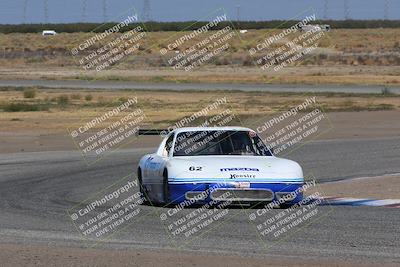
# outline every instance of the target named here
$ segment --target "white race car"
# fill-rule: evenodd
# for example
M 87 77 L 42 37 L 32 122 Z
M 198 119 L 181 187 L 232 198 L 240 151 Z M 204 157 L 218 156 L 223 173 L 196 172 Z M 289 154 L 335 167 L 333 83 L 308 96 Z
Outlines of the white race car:
M 160 204 L 178 204 L 182 203 L 201 204 L 222 201 L 229 201 L 233 203 L 254 203 L 278 201 L 287 205 L 293 205 L 301 201 L 303 197 L 300 189 L 304 183 L 302 168 L 299 164 L 291 160 L 275 157 L 254 131 L 250 129 L 241 127 L 189 127 L 175 129 L 166 136 L 155 153 L 146 155 L 141 158 L 138 169 L 138 179 L 142 193 L 149 202 Z

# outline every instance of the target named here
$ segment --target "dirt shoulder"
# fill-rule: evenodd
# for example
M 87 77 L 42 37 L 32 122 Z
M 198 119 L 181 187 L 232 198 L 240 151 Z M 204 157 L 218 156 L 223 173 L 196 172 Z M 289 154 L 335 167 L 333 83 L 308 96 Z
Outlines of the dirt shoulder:
M 327 183 L 318 185 L 307 193 L 311 194 L 316 192 L 320 192 L 323 196 L 330 197 L 345 197 L 358 198 L 381 199 L 400 199 L 400 174 L 396 174 L 394 175 L 386 175 L 374 177 L 363 177 L 359 178 Z
M 321 136 L 321 139 L 346 139 L 369 138 L 379 138 L 400 137 L 400 111 L 372 111 L 370 112 L 333 112 L 327 114 L 332 123 L 333 129 Z
M 329 131 L 318 138 L 319 140 L 336 139 L 380 138 L 389 138 L 400 137 L 400 111 L 366 111 L 364 112 L 332 112 L 327 114 L 332 124 L 333 128 Z M 43 131 L 38 128 L 29 127 L 19 128 L 14 131 L 10 131 L 12 124 L 25 122 L 18 122 L 6 121 L 3 125 L 9 131 L 0 131 L 0 153 L 30 152 L 41 151 L 57 151 L 64 150 L 69 151 L 78 150 L 71 137 L 67 133 L 66 126 L 64 132 Z M 160 141 L 160 136 L 146 136 L 141 138 L 140 142 L 135 142 L 130 145 L 128 145 L 123 148 L 137 148 L 156 147 Z M 45 117 L 41 119 L 39 117 L 34 123 L 43 124 L 52 122 Z

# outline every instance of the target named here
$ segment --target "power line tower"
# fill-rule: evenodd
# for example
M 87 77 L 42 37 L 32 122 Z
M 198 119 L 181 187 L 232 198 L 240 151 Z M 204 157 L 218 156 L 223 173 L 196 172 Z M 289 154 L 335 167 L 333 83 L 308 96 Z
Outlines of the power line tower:
M 239 22 L 240 20 L 240 7 L 241 9 L 240 5 L 237 5 L 236 8 L 236 21 Z
M 103 22 L 106 22 L 107 20 L 108 13 L 107 12 L 108 9 L 107 0 L 103 0 L 102 2 L 103 16 Z
M 43 0 L 44 12 L 44 18 L 46 25 L 48 22 L 48 0 Z
M 87 12 L 86 14 L 87 8 L 87 0 L 82 0 L 82 15 L 81 13 L 82 18 L 82 22 L 86 22 L 87 20 L 86 21 L 87 17 Z
M 23 9 L 22 20 L 25 25 L 26 22 L 27 14 L 27 10 L 28 0 L 24 0 L 23 3 Z
M 326 21 L 328 18 L 328 0 L 324 0 L 324 10 L 323 17 Z
M 344 0 L 344 16 L 345 20 L 346 20 L 350 19 L 349 4 L 349 0 Z
M 143 12 L 142 17 L 143 15 L 143 21 L 150 21 L 151 19 L 151 11 L 150 0 L 143 0 Z
M 384 19 L 387 20 L 389 19 L 389 0 L 385 0 L 384 7 Z

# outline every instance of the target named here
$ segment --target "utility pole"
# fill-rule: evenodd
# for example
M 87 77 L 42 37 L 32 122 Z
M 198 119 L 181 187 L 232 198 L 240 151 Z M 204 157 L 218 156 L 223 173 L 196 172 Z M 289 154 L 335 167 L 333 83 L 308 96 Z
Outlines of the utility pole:
M 344 16 L 345 20 L 349 20 L 350 19 L 349 4 L 349 0 L 344 0 Z
M 324 0 L 324 13 L 323 15 L 325 20 L 329 19 L 328 18 L 328 0 Z
M 24 0 L 23 3 L 23 9 L 22 20 L 24 24 L 26 23 L 27 9 L 28 0 Z
M 43 0 L 44 10 L 44 18 L 46 25 L 48 22 L 48 0 Z
M 82 15 L 81 13 L 82 19 L 81 17 L 82 21 L 82 22 L 86 22 L 87 16 L 86 12 L 87 8 L 87 0 L 82 0 Z
M 240 7 L 241 9 L 240 5 L 237 5 L 236 8 L 236 13 L 237 17 L 236 15 L 236 21 L 239 22 L 240 20 Z
M 103 22 L 106 22 L 107 20 L 108 13 L 107 12 L 108 7 L 107 2 L 107 0 L 103 0 L 102 2 L 103 16 Z
M 385 0 L 384 7 L 384 19 L 387 20 L 389 19 L 389 0 Z
M 142 17 L 143 15 L 143 21 L 150 21 L 151 19 L 151 11 L 150 0 L 143 0 L 143 12 Z

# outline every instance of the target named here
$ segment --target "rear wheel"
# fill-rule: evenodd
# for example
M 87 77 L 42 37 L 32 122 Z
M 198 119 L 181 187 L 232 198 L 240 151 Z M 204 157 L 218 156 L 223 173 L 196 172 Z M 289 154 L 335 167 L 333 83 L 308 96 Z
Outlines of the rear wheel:
M 166 168 L 163 173 L 163 200 L 164 204 L 168 204 L 169 202 L 169 191 L 168 176 L 168 172 Z
M 140 168 L 138 168 L 138 172 L 137 173 L 139 188 L 141 195 L 144 199 L 144 204 L 150 203 L 149 202 L 148 192 L 143 184 L 142 173 Z

